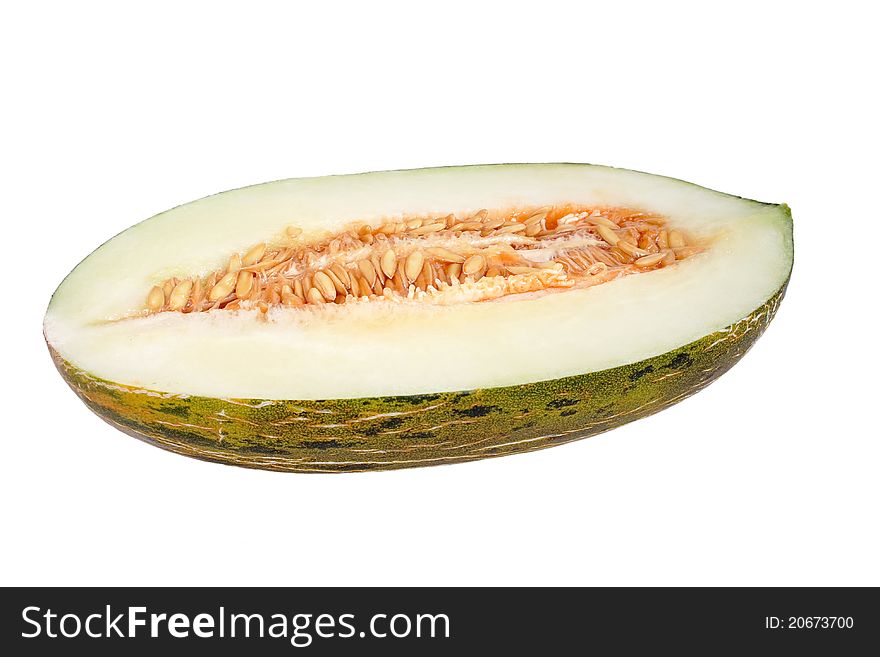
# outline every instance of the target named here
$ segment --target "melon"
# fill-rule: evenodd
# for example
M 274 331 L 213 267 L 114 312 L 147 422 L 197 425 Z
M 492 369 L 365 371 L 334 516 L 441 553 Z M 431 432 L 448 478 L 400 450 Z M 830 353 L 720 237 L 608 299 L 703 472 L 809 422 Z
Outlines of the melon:
M 44 333 L 52 357 L 63 378 L 90 409 L 119 430 L 176 453 L 220 463 L 291 472 L 344 472 L 446 464 L 537 450 L 601 433 L 661 410 L 704 388 L 739 360 L 775 317 L 794 262 L 790 208 L 743 199 L 665 177 L 593 165 L 532 164 L 455 167 L 285 180 L 224 192 L 169 210 L 129 228 L 94 251 L 69 274 L 54 293 L 45 316 Z

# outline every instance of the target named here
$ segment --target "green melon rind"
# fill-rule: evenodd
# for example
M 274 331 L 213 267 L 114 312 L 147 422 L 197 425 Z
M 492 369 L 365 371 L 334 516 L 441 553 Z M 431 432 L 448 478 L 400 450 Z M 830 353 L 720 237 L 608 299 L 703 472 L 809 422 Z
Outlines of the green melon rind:
M 461 462 L 536 450 L 596 435 L 661 410 L 701 390 L 733 366 L 743 356 L 772 320 L 784 294 L 787 282 L 770 299 L 736 323 L 669 352 L 639 362 L 592 373 L 521 385 L 447 393 L 392 397 L 307 401 L 207 398 L 139 389 L 96 378 L 67 362 L 50 346 L 52 357 L 64 379 L 93 412 L 126 433 L 172 452 L 210 461 L 247 467 L 290 472 L 344 472 L 393 469 Z

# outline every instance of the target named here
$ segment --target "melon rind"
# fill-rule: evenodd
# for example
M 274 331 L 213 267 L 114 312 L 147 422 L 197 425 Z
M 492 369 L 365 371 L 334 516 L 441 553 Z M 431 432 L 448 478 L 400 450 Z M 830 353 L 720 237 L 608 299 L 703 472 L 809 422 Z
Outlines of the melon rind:
M 350 472 L 448 464 L 532 451 L 596 435 L 659 411 L 703 389 L 734 365 L 760 336 L 774 316 L 785 291 L 786 283 L 761 306 L 731 325 L 674 350 L 635 363 L 576 376 L 519 385 L 447 393 L 308 401 L 208 398 L 140 389 L 96 378 L 65 361 L 50 344 L 50 351 L 61 375 L 92 411 L 123 432 L 175 453 L 219 463 L 286 472 Z

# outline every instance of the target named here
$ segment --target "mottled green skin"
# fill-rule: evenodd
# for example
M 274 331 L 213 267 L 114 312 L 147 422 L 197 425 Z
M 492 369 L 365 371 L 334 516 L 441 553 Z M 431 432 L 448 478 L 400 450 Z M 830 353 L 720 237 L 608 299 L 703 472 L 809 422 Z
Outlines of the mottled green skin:
M 704 388 L 739 360 L 770 323 L 784 294 L 784 286 L 766 303 L 735 324 L 668 353 L 625 366 L 577 376 L 516 386 L 456 392 L 393 397 L 310 401 L 278 401 L 205 398 L 141 390 L 100 380 L 70 365 L 51 349 L 56 365 L 66 381 L 95 413 L 126 433 L 179 454 L 240 466 L 292 472 L 344 472 L 388 469 L 454 463 L 535 450 L 595 435 L 661 410 Z

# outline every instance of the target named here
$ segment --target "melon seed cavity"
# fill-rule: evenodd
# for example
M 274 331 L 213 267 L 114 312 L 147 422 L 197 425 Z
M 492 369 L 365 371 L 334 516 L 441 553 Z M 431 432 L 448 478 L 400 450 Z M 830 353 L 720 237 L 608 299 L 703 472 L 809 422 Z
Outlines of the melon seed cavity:
M 230 257 L 227 266 L 204 277 L 170 278 L 148 290 L 145 306 L 147 313 L 258 309 L 265 313 L 272 306 L 300 307 L 368 301 L 423 301 L 443 304 L 494 300 L 511 295 L 594 286 L 623 276 L 668 267 L 703 250 L 689 235 L 668 228 L 663 217 L 628 209 L 566 206 L 491 212 L 487 208 L 466 216 L 449 215 L 399 218 L 376 227 L 355 223 L 337 234 L 306 242 L 301 229 L 291 225 L 275 243 L 259 243 Z

